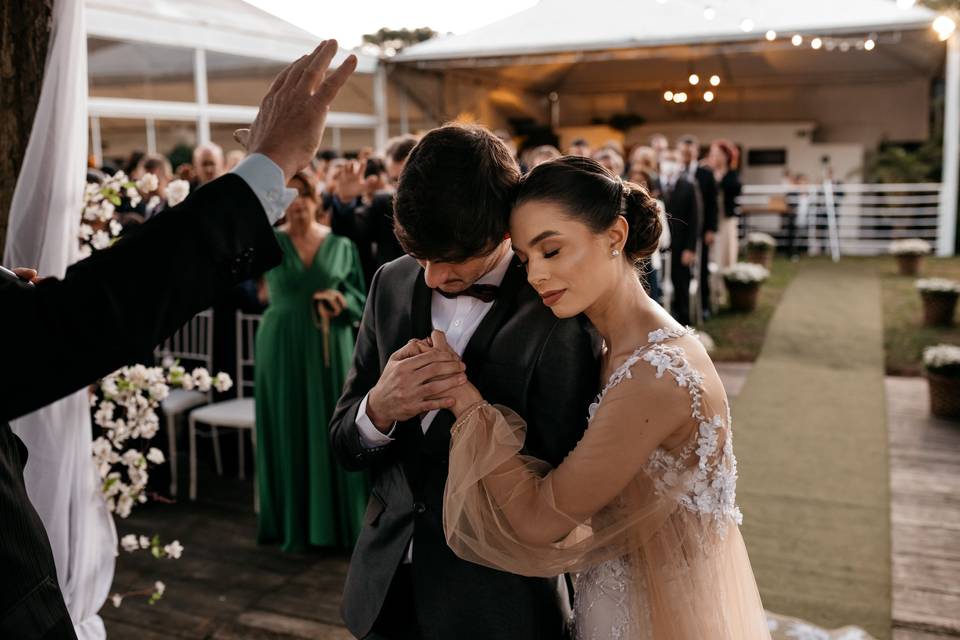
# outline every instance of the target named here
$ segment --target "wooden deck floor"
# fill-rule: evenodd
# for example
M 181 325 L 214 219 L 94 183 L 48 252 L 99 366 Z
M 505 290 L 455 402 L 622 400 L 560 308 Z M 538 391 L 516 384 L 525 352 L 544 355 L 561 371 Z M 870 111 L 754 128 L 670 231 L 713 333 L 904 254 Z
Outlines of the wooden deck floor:
M 120 524 L 120 533 L 159 534 L 166 542 L 177 537 L 186 548 L 179 561 L 157 561 L 142 553 L 130 555 L 121 551 L 114 588 L 121 591 L 143 588 L 160 579 L 167 585 L 167 597 L 152 607 L 143 598 L 126 600 L 118 610 L 108 603 L 102 611 L 111 640 L 154 640 L 180 638 L 291 640 L 295 639 L 340 640 L 352 637 L 342 626 L 338 609 L 348 556 L 340 551 L 297 556 L 255 544 L 256 523 L 252 508 L 252 484 L 238 480 L 229 465 L 223 478 L 216 477 L 208 468 L 201 477 L 199 502 L 144 506 Z M 895 640 L 941 640 L 960 637 L 960 425 L 929 419 L 923 379 L 888 378 L 886 387 L 890 430 L 894 572 L 893 611 Z M 737 395 L 749 372 L 749 365 L 720 365 L 720 372 L 731 396 Z M 236 458 L 226 449 L 223 456 L 227 464 Z M 224 438 L 225 448 L 235 439 Z

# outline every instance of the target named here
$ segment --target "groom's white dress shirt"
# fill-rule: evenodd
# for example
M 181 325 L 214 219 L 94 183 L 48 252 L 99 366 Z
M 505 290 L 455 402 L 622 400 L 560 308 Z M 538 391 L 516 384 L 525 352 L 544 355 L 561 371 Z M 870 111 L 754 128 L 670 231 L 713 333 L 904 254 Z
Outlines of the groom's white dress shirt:
M 493 306 L 494 302 L 484 302 L 471 296 L 463 295 L 451 299 L 433 291 L 431 301 L 431 315 L 433 328 L 444 332 L 450 346 L 461 356 L 470 340 L 486 315 Z M 356 422 L 363 445 L 368 448 L 381 447 L 393 441 L 393 434 L 396 424 L 385 434 L 376 428 L 366 413 L 369 392 L 363 399 L 359 407 Z M 514 253 L 511 248 L 495 267 L 475 283 L 500 286 L 512 261 Z M 439 411 L 435 410 L 426 414 L 421 420 L 421 429 L 426 433 Z M 411 563 L 413 554 L 413 540 L 411 539 L 406 551 L 404 562 Z
M 269 158 L 262 154 L 255 153 L 245 158 L 233 168 L 231 172 L 241 177 L 251 188 L 263 206 L 271 225 L 281 218 L 286 209 L 297 196 L 297 190 L 285 186 L 283 173 L 279 166 Z

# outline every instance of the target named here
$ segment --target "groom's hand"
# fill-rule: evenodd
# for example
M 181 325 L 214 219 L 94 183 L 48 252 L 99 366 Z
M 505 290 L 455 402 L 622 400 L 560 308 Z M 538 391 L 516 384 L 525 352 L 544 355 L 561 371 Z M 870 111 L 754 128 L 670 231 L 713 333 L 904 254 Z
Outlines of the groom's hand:
M 466 383 L 465 367 L 456 354 L 437 350 L 421 353 L 417 340 L 412 340 L 391 356 L 378 382 L 370 392 L 367 401 L 367 415 L 376 427 L 387 433 L 395 422 L 403 421 L 433 410 L 452 408 L 455 399 L 440 396 Z
M 312 160 L 319 147 L 330 105 L 357 65 L 357 58 L 352 54 L 333 72 L 327 70 L 338 49 L 337 40 L 325 40 L 310 54 L 302 57 L 282 71 L 277 77 L 262 101 L 256 118 L 249 130 L 238 130 L 234 137 L 252 153 L 261 153 L 272 159 L 284 172 L 285 182 Z

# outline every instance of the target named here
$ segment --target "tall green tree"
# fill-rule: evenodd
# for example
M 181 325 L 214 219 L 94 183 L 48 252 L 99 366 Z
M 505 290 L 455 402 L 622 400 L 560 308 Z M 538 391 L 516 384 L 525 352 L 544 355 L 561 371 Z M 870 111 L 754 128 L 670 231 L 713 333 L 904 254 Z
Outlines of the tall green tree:
M 427 26 L 414 29 L 393 29 L 384 27 L 371 34 L 366 34 L 362 36 L 363 43 L 378 48 L 381 54 L 392 55 L 401 51 L 404 47 L 426 41 L 440 34 Z
M 4 247 L 12 197 L 18 174 L 22 163 L 39 99 L 51 28 L 53 0 L 27 0 L 5 1 L 0 4 L 0 139 L 2 143 L 0 147 L 0 254 Z

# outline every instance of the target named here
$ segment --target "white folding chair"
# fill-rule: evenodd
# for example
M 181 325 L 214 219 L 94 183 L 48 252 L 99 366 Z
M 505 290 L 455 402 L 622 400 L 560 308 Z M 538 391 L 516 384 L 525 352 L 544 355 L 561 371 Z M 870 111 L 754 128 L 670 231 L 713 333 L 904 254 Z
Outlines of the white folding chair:
M 212 311 L 208 309 L 199 313 L 180 329 L 155 349 L 155 357 L 161 362 L 168 358 L 178 359 L 188 372 L 192 366 L 202 366 L 212 370 L 213 332 L 213 322 Z M 170 495 L 176 498 L 178 490 L 177 482 L 178 472 L 176 425 L 178 415 L 198 406 L 209 403 L 211 399 L 211 394 L 194 390 L 172 389 L 168 397 L 160 403 L 165 418 L 168 441 L 168 455 L 170 467 Z M 219 460 L 219 446 L 216 451 Z
M 205 424 L 210 426 L 218 475 L 222 475 L 222 466 L 219 453 L 218 427 L 234 428 L 238 430 L 238 444 L 239 476 L 242 480 L 245 476 L 245 432 L 249 431 L 253 446 L 256 447 L 255 424 L 255 407 L 253 395 L 254 382 L 253 371 L 255 356 L 255 335 L 261 316 L 256 314 L 246 314 L 238 311 L 236 315 L 237 365 L 237 378 L 235 382 L 238 394 L 237 398 L 204 406 L 190 412 L 188 419 L 189 430 L 190 500 L 195 500 L 197 489 L 196 428 L 197 424 Z M 259 500 L 256 482 L 254 482 L 254 509 L 258 512 Z

